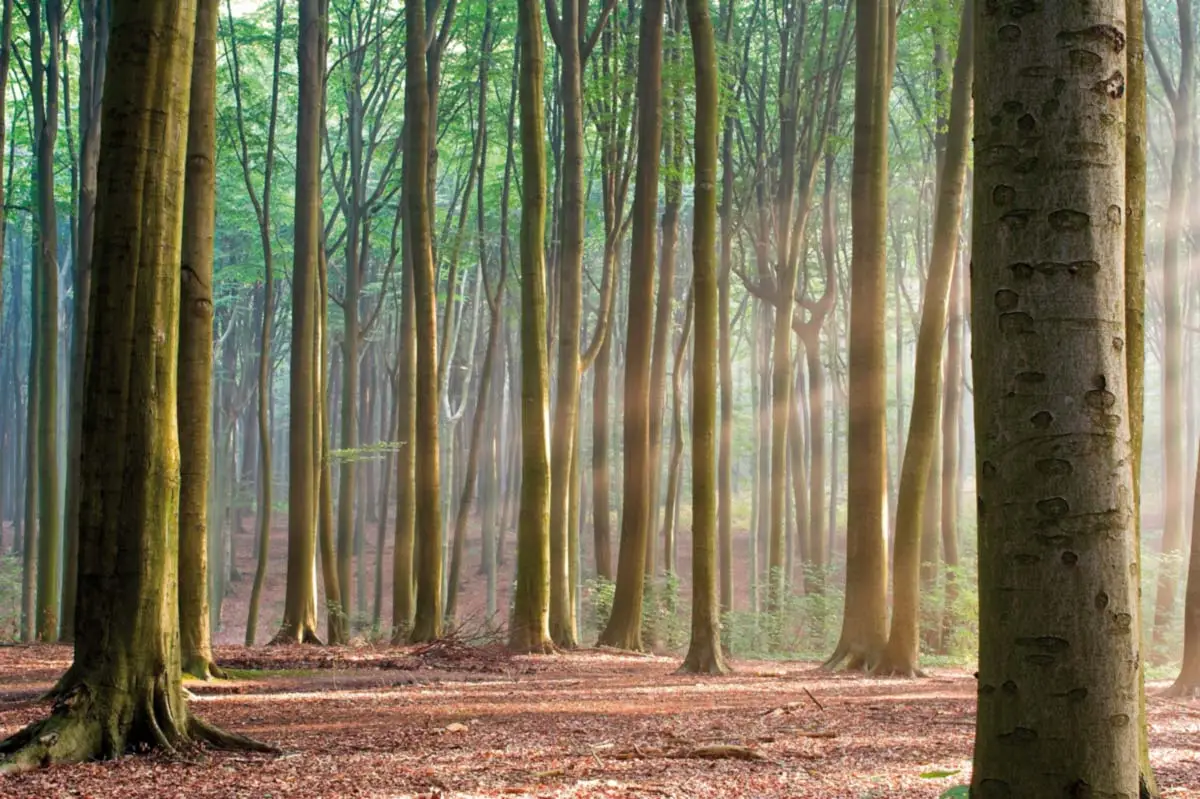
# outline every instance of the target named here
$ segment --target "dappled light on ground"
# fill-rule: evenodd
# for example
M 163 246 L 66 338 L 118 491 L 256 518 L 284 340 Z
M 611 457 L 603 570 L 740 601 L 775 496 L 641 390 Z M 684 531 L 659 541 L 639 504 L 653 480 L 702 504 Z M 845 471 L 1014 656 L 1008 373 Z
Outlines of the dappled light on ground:
M 373 799 L 400 797 L 547 797 L 670 797 L 838 799 L 932 797 L 967 778 L 973 733 L 974 679 L 967 671 L 933 669 L 925 680 L 898 681 L 820 672 L 814 664 L 743 662 L 729 679 L 675 675 L 676 660 L 592 650 L 541 657 L 511 657 L 498 648 L 455 649 L 453 659 L 434 648 L 228 648 L 218 649 L 218 660 L 234 667 L 235 680 L 187 684 L 203 717 L 231 730 L 276 744 L 285 751 L 280 757 L 195 751 L 179 761 L 157 756 L 50 769 L 0 781 L 0 796 L 39 799 L 73 796 L 137 798 L 156 797 L 361 797 Z M 1200 797 L 1200 703 L 1161 698 L 1151 689 L 1152 752 L 1165 798 Z M 0 648 L 0 737 L 45 713 L 39 696 L 69 662 L 70 650 L 60 647 Z

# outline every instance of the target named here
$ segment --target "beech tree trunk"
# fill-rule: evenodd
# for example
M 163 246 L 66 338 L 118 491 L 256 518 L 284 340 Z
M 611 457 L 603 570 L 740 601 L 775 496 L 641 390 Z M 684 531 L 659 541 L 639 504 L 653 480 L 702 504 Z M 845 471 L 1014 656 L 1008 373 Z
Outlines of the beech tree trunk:
M 963 6 L 958 52 L 954 72 L 946 150 L 937 191 L 933 245 L 923 303 L 913 381 L 914 391 L 907 443 L 904 449 L 898 497 L 894 556 L 893 608 L 888 642 L 876 671 L 881 674 L 916 677 L 919 673 L 921 558 L 926 493 L 936 444 L 941 401 L 942 349 L 962 213 L 970 131 L 973 54 L 972 1 L 966 0 Z
M 638 154 L 632 214 L 631 253 L 629 273 L 623 420 L 624 452 L 623 501 L 616 587 L 612 612 L 599 640 L 601 644 L 636 651 L 642 649 L 641 624 L 648 530 L 654 498 L 650 493 L 650 361 L 653 332 L 653 294 L 657 244 L 656 219 L 661 128 L 659 115 L 662 69 L 663 0 L 644 0 L 641 10 L 637 88 L 638 103 Z
M 549 626 L 551 568 L 550 509 L 549 369 L 546 335 L 546 276 L 545 255 L 546 181 L 545 122 L 543 101 L 544 47 L 541 31 L 541 1 L 520 0 L 518 22 L 521 45 L 519 82 L 522 167 L 522 202 L 520 248 L 521 272 L 521 478 L 515 595 L 508 647 L 517 652 L 548 652 L 552 647 Z M 569 488 L 564 484 L 556 489 L 565 493 Z
M 320 217 L 320 142 L 323 105 L 324 41 L 326 26 L 325 0 L 300 0 L 298 60 L 299 103 L 297 127 L 296 185 L 292 287 L 291 373 L 296 379 L 290 379 L 288 519 L 288 551 L 284 617 L 275 643 L 316 643 L 314 577 L 319 484 L 316 458 L 321 449 L 315 440 L 314 419 L 319 420 L 320 398 L 316 396 L 318 381 L 312 378 L 319 337 L 321 224 Z
M 695 190 L 693 236 L 693 290 L 695 339 L 693 368 L 692 477 L 693 502 L 692 545 L 692 616 L 690 645 L 681 670 L 688 672 L 718 674 L 727 671 L 722 654 L 717 578 L 717 504 L 715 450 L 717 429 L 718 265 L 716 254 L 717 214 L 717 157 L 719 110 L 719 82 L 715 38 L 707 0 L 687 0 L 687 12 L 692 44 L 696 86 L 695 161 Z
M 845 660 L 849 669 L 874 668 L 886 643 L 887 523 L 886 370 L 886 249 L 887 130 L 894 15 L 889 3 L 857 0 L 855 17 L 857 55 L 852 193 L 853 239 L 849 332 L 848 473 L 854 477 L 848 482 L 847 571 L 843 626 L 840 641 L 825 666 L 833 667 Z
M 1046 4 L 1011 37 L 1011 20 L 980 3 L 975 19 L 978 37 L 974 249 L 971 287 L 979 522 L 980 632 L 979 700 L 972 793 L 1045 799 L 1080 793 L 1131 797 L 1139 795 L 1139 652 L 1133 535 L 1134 500 L 1125 318 L 1125 49 L 1123 0 L 1107 0 L 1085 6 Z M 1062 76 L 1058 82 L 1025 78 L 1034 68 Z M 1089 141 L 1089 161 L 1079 162 L 1078 142 Z
M 180 290 L 180 249 L 189 94 L 178 89 L 189 84 L 197 6 L 188 0 L 172 5 L 115 0 L 99 170 L 94 282 L 95 303 L 88 348 L 88 390 L 84 404 L 78 595 L 74 663 L 55 688 L 56 702 L 49 716 L 0 743 L 0 773 L 27 770 L 54 763 L 116 757 L 145 749 L 178 751 L 192 741 L 205 741 L 223 747 L 268 748 L 220 731 L 190 715 L 182 690 L 176 583 L 180 473 L 176 419 L 176 376 Z
M 190 91 L 183 219 L 177 401 L 180 467 L 178 588 L 181 659 L 183 672 L 202 679 L 223 676 L 213 659 L 209 618 L 208 573 L 208 478 L 210 463 L 213 354 L 213 258 L 215 229 L 216 77 L 216 39 L 218 32 L 219 0 L 198 0 Z

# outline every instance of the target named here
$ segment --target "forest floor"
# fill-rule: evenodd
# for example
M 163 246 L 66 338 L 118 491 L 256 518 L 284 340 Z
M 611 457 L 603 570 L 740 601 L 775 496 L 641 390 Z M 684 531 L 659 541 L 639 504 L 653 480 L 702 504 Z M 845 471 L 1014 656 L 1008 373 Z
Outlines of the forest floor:
M 182 757 L 130 756 L 116 762 L 60 767 L 0 780 L 0 796 L 38 799 L 65 797 L 158 797 L 280 799 L 284 797 L 680 797 L 792 797 L 810 799 L 933 797 L 967 778 L 973 729 L 974 679 L 966 671 L 933 669 L 926 679 L 899 681 L 821 672 L 813 663 L 738 661 L 734 675 L 718 678 L 675 675 L 676 659 L 592 650 L 538 657 L 510 656 L 499 645 L 474 649 L 448 640 L 428 647 L 286 648 L 221 647 L 217 654 L 234 679 L 207 683 L 189 682 L 194 712 L 231 730 L 275 744 L 284 753 L 274 756 L 191 751 Z M 1162 686 L 1151 686 L 1150 713 L 1152 754 L 1165 798 L 1200 797 L 1200 701 L 1182 702 L 1155 695 Z M 39 697 L 70 662 L 70 650 L 62 646 L 0 647 L 0 738 L 48 711 Z

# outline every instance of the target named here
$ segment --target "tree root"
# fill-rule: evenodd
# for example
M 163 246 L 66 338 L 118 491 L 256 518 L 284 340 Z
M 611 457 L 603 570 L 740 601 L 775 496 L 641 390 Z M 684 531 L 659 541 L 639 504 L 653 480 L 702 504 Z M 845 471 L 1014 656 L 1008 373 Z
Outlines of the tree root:
M 870 670 L 870 676 L 875 677 L 886 677 L 906 679 L 923 678 L 927 676 L 918 666 L 915 660 L 910 660 L 909 656 L 902 654 L 894 654 L 888 647 Z
M 213 679 L 223 680 L 228 678 L 227 673 L 211 659 L 203 656 L 198 656 L 185 661 L 182 670 L 184 675 L 206 682 Z
M 59 682 L 54 691 L 56 698 L 49 716 L 28 726 L 0 743 L 0 775 L 26 772 L 52 765 L 116 758 L 128 752 L 156 750 L 176 754 L 191 744 L 205 744 L 215 749 L 275 753 L 276 748 L 240 735 L 221 730 L 188 713 L 184 703 L 171 700 L 169 683 L 165 674 L 132 695 L 128 686 L 114 687 L 101 680 L 94 684 L 75 678 L 73 668 Z
M 837 646 L 834 652 L 820 667 L 823 671 L 835 671 L 841 669 L 852 672 L 856 671 L 869 673 L 881 658 L 880 654 L 860 651 L 854 646 L 842 640 Z
M 697 674 L 719 676 L 728 674 L 732 671 L 723 661 L 713 646 L 698 646 L 693 645 L 689 649 L 684 661 L 678 669 L 676 674 Z
M 1162 692 L 1162 696 L 1170 698 L 1193 699 L 1200 699 L 1200 681 L 1189 679 L 1185 679 L 1182 675 L 1168 688 Z
M 324 645 L 314 629 L 307 625 L 297 626 L 285 624 L 268 643 L 269 646 L 302 644 L 320 646 Z

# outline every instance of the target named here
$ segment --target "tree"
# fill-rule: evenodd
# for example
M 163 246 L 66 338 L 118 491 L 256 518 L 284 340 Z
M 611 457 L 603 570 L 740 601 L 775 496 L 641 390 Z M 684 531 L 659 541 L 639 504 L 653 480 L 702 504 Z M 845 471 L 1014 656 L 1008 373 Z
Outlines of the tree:
M 282 0 L 276 0 L 272 52 L 273 68 L 263 167 L 261 198 L 253 182 L 242 92 L 242 76 L 236 28 L 231 3 L 227 0 L 229 38 L 227 50 L 229 72 L 234 94 L 238 160 L 241 166 L 242 178 L 258 224 L 263 261 L 262 313 L 259 340 L 257 387 L 257 425 L 259 434 L 258 503 L 258 542 L 257 563 L 251 591 L 245 637 L 246 646 L 252 646 L 255 640 L 261 595 L 265 581 L 269 553 L 272 495 L 272 452 L 270 432 L 269 406 L 271 398 L 271 346 L 275 299 L 274 254 L 271 210 L 280 88 L 279 83 L 283 36 L 284 6 Z
M 925 289 L 913 382 L 914 389 L 911 415 L 900 480 L 895 535 L 893 607 L 889 640 L 877 668 L 878 673 L 911 676 L 919 675 L 921 550 L 927 488 L 937 439 L 941 395 L 942 349 L 959 238 L 969 144 L 974 54 L 973 50 L 972 0 L 965 0 L 953 80 L 949 124 L 944 159 L 939 176 L 932 253 Z
M 100 120 L 109 31 L 110 4 L 93 0 L 82 0 L 80 4 L 79 153 L 79 186 L 73 274 L 67 468 L 64 532 L 65 547 L 62 592 L 60 637 L 65 643 L 73 639 L 78 566 L 79 478 L 86 337 L 90 294 L 92 251 L 96 209 L 97 173 L 100 142 Z M 7 77 L 7 63 L 0 67 L 0 95 L 6 90 L 3 84 Z M 11 11 L 9 7 L 8 31 L 11 26 Z
M 406 228 L 410 248 L 416 340 L 415 379 L 416 397 L 415 442 L 416 469 L 414 477 L 416 606 L 411 638 L 415 642 L 435 640 L 441 633 L 441 598 L 442 576 L 440 482 L 438 438 L 438 374 L 436 286 L 428 193 L 431 145 L 429 85 L 436 86 L 436 80 L 426 81 L 425 12 L 420 2 L 406 3 L 406 84 L 407 154 L 405 184 L 408 221 Z
M 324 90 L 324 46 L 326 7 L 324 0 L 301 0 L 299 8 L 298 76 L 300 101 L 298 105 L 292 304 L 290 414 L 289 424 L 288 547 L 284 619 L 273 643 L 317 643 L 313 571 L 315 567 L 318 496 L 314 420 L 319 418 L 313 367 L 317 351 L 319 314 L 318 300 L 321 241 L 320 198 L 320 144 Z
M 520 75 L 519 80 L 522 169 L 522 205 L 520 244 L 521 276 L 521 444 L 522 459 L 515 596 L 509 638 L 509 649 L 521 652 L 548 652 L 552 646 L 549 629 L 550 579 L 550 489 L 549 372 L 546 339 L 546 279 L 544 245 L 546 197 L 545 125 L 543 103 L 544 46 L 541 31 L 541 3 L 536 0 L 519 0 Z
M 1180 46 L 1179 81 L 1173 81 L 1158 46 L 1149 14 L 1146 18 L 1145 40 L 1171 109 L 1173 150 L 1171 162 L 1162 258 L 1163 348 L 1163 429 L 1168 431 L 1184 430 L 1183 345 L 1182 298 L 1184 291 L 1179 264 L 1184 235 L 1188 182 L 1191 174 L 1195 56 L 1195 41 L 1191 0 L 1176 0 Z M 1158 576 L 1151 656 L 1157 658 L 1175 607 L 1179 573 L 1179 561 L 1183 548 L 1186 507 L 1184 497 L 1184 461 L 1183 436 L 1168 434 L 1163 436 L 1163 506 L 1164 520 L 1161 553 L 1164 559 Z
M 39 276 L 37 309 L 38 329 L 37 409 L 38 521 L 36 634 L 39 641 L 57 640 L 58 634 L 58 616 L 60 552 L 59 477 L 57 454 L 58 314 L 59 305 L 57 216 L 54 189 L 55 183 L 54 154 L 58 128 L 60 80 L 59 72 L 62 13 L 62 0 L 36 0 L 31 0 L 28 7 L 27 22 L 30 37 L 31 77 L 35 139 L 35 251 Z
M 855 21 L 857 54 L 853 167 L 851 204 L 853 249 L 851 268 L 849 351 L 849 404 L 848 471 L 855 478 L 848 485 L 847 558 L 846 598 L 841 637 L 826 666 L 831 668 L 846 660 L 849 668 L 874 668 L 886 643 L 886 604 L 887 563 L 885 542 L 886 512 L 886 364 L 885 343 L 886 303 L 885 254 L 888 99 L 891 83 L 894 12 L 889 3 L 857 0 Z
M 179 502 L 179 625 L 182 669 L 200 679 L 224 676 L 212 658 L 208 587 L 208 482 L 210 463 L 213 354 L 213 256 L 215 225 L 216 81 L 216 44 L 219 22 L 219 0 L 199 0 L 197 9 L 191 77 L 186 159 L 180 287 L 177 401 L 180 471 Z
M 580 395 L 580 377 L 584 364 L 580 357 L 585 196 L 584 165 L 583 69 L 617 0 L 607 0 L 594 29 L 587 34 L 586 4 L 576 0 L 563 0 L 560 18 L 555 0 L 547 0 L 546 9 L 549 30 L 561 60 L 561 102 L 564 145 L 561 230 L 560 297 L 558 320 L 557 380 L 552 437 L 551 482 L 550 537 L 551 550 L 550 629 L 554 643 L 567 648 L 576 646 L 575 615 L 572 611 L 572 585 L 579 577 L 570 573 L 568 524 L 572 514 L 578 515 L 578 508 L 570 507 L 568 487 L 578 454 L 575 447 Z M 601 291 L 611 296 L 611 283 L 607 279 Z M 598 317 L 602 320 L 608 315 L 603 306 Z
M 654 317 L 653 305 L 656 252 L 656 219 L 661 131 L 660 105 L 662 72 L 663 0 L 645 0 L 641 9 L 637 87 L 638 151 L 632 216 L 631 251 L 629 271 L 623 430 L 625 463 L 621 525 L 616 587 L 612 612 L 600 639 L 601 644 L 634 651 L 642 649 L 641 622 L 647 543 L 654 499 L 650 494 L 650 407 L 650 364 Z
M 1139 694 L 1136 567 L 1132 536 L 1134 501 L 1126 364 L 1125 300 L 1125 35 L 1111 23 L 1124 18 L 1121 0 L 1079 6 L 1045 5 L 1035 22 L 1017 29 L 1009 16 L 977 10 L 976 165 L 972 299 L 979 497 L 980 629 L 979 701 L 972 792 L 1039 798 L 1078 794 L 1136 796 L 1139 792 Z M 1057 81 L 1024 79 L 1033 69 L 1061 76 Z M 1086 140 L 1091 156 L 1081 162 L 1078 145 Z
M 688 24 L 691 33 L 696 86 L 695 165 L 695 197 L 693 231 L 693 291 L 695 336 L 693 372 L 692 483 L 693 497 L 692 612 L 691 643 L 682 670 L 695 673 L 722 673 L 726 671 L 719 633 L 720 607 L 717 582 L 717 500 L 715 458 L 717 407 L 718 264 L 716 254 L 717 213 L 717 156 L 719 113 L 719 82 L 715 38 L 707 0 L 689 0 L 687 4 Z
M 93 292 L 81 456 L 80 575 L 73 664 L 57 686 L 52 714 L 0 743 L 0 772 L 24 771 L 52 763 L 116 757 L 145 747 L 173 752 L 196 740 L 224 748 L 269 748 L 216 729 L 190 714 L 182 691 L 176 592 L 179 496 L 179 467 L 176 430 L 176 356 L 180 290 L 180 252 L 188 94 L 177 90 L 190 82 L 196 3 L 156 4 L 114 0 L 98 185 Z

